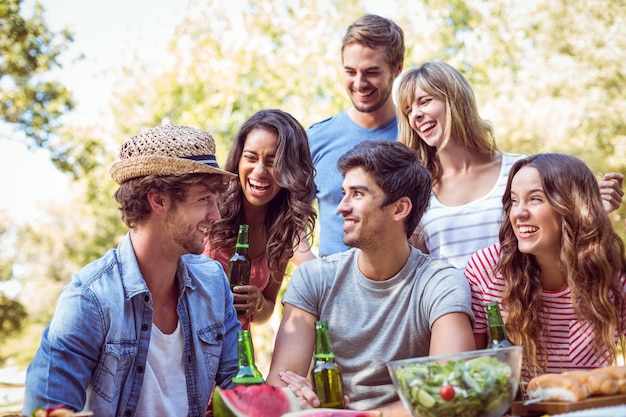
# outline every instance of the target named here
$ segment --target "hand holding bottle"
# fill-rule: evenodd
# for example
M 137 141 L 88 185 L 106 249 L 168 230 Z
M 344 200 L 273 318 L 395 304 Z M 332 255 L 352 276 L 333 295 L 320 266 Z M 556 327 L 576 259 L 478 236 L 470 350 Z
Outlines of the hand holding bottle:
M 320 407 L 320 401 L 312 386 L 311 382 L 307 378 L 290 371 L 280 372 L 279 376 L 281 379 L 292 391 L 297 396 L 300 406 L 303 410 L 307 409 Z M 344 396 L 345 404 L 349 404 L 350 401 L 348 397 Z
M 249 226 L 245 224 L 240 225 L 234 255 L 229 259 L 228 278 L 229 276 L 231 290 L 234 294 L 234 302 L 238 317 L 248 317 L 252 314 L 247 308 L 240 305 L 243 300 L 246 306 L 249 302 L 249 297 L 244 297 L 240 294 L 248 294 L 251 289 L 242 289 L 242 287 L 250 287 L 251 262 L 248 256 L 249 243 L 248 242 L 248 234 Z M 256 291 L 259 292 L 255 286 Z
M 238 318 L 243 319 L 253 316 L 262 306 L 264 301 L 264 297 L 261 291 L 254 285 L 237 285 L 232 288 L 234 299 L 234 306 L 238 313 Z

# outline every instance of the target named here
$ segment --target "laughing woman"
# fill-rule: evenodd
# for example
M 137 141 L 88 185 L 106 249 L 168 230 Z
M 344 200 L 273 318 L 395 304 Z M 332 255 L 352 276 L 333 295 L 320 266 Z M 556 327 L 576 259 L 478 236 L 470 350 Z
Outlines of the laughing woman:
M 524 347 L 523 377 L 527 380 L 541 373 L 598 368 L 614 362 L 623 343 L 619 340 L 626 332 L 626 262 L 623 242 L 614 230 L 604 208 L 596 180 L 590 169 L 576 157 L 560 154 L 540 154 L 519 160 L 512 166 L 502 202 L 506 219 L 502 224 L 499 235 L 500 243 L 478 251 L 470 259 L 465 274 L 471 285 L 473 310 L 476 318 L 475 335 L 478 349 L 486 347 L 488 330 L 485 306 L 489 301 L 499 301 L 509 337 L 513 343 Z
M 226 170 L 238 174 L 238 179 L 232 181 L 220 208 L 222 219 L 214 224 L 205 247 L 205 254 L 219 261 L 227 272 L 229 258 L 234 252 L 239 224 L 249 224 L 249 255 L 252 261 L 250 285 L 234 287 L 235 309 L 246 312 L 240 319 L 244 328 L 249 328 L 249 322 L 264 323 L 271 317 L 287 266 L 290 259 L 296 264 L 315 257 L 310 248 L 309 243 L 315 224 L 316 215 L 312 205 L 314 194 L 314 169 L 311 160 L 306 132 L 297 120 L 288 113 L 274 109 L 259 111 L 243 124 L 235 138 L 225 166 Z

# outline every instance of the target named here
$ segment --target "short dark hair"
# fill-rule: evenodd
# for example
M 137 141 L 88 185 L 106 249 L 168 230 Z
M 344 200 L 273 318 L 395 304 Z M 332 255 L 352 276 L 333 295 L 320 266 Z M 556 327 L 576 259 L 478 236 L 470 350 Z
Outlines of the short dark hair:
M 384 140 L 369 140 L 360 143 L 339 158 L 338 168 L 344 178 L 347 171 L 354 168 L 361 167 L 373 177 L 375 182 L 385 193 L 384 206 L 394 202 L 403 197 L 408 197 L 412 203 L 412 210 L 405 220 L 407 238 L 410 238 L 429 204 L 431 191 L 431 177 L 428 171 L 420 165 L 416 152 L 400 142 Z

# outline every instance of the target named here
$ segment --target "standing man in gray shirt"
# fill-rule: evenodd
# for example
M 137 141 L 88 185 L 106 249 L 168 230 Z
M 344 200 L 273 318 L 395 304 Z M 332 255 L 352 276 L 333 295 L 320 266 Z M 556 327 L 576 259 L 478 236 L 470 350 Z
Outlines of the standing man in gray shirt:
M 267 380 L 270 384 L 291 387 L 303 403 L 316 407 L 319 401 L 306 377 L 310 367 L 315 341 L 315 320 L 326 320 L 328 324 L 336 362 L 342 367 L 345 391 L 350 400 L 348 407 L 358 410 L 378 409 L 386 416 L 410 414 L 399 401 L 385 364 L 393 360 L 457 352 L 475 349 L 472 327 L 471 296 L 468 283 L 460 272 L 446 262 L 431 258 L 409 245 L 408 239 L 427 207 L 431 188 L 430 174 L 418 163 L 415 152 L 399 142 L 385 141 L 364 141 L 339 159 L 338 168 L 344 178 L 342 186 L 343 197 L 337 209 L 343 220 L 343 242 L 354 249 L 302 263 L 294 273 L 283 300 L 285 310 L 277 336 L 270 370 Z

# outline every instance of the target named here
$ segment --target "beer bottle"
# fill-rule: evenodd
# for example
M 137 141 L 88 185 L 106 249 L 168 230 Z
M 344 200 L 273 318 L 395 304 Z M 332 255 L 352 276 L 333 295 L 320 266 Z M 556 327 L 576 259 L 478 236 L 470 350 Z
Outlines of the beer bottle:
M 331 343 L 326 321 L 317 321 L 315 324 L 316 335 L 315 354 L 315 365 L 312 371 L 312 377 L 313 387 L 320 401 L 320 407 L 325 408 L 345 408 L 342 374 L 341 368 L 335 362 Z
M 500 348 L 512 346 L 513 344 L 509 341 L 500 311 L 498 301 L 494 301 L 487 304 L 487 312 L 489 332 L 489 342 L 487 348 Z
M 242 330 L 237 333 L 238 343 L 238 371 L 232 380 L 234 385 L 238 386 L 259 385 L 264 383 L 264 380 L 260 372 L 255 365 L 252 342 L 249 330 Z
M 505 348 L 513 345 L 508 338 L 500 311 L 498 301 L 494 301 L 487 304 L 487 309 L 489 333 L 489 342 L 487 348 L 492 349 Z M 526 400 L 526 395 L 525 386 L 520 376 L 518 383 L 518 388 L 515 400 L 519 401 Z
M 231 291 L 235 286 L 242 285 L 249 285 L 250 280 L 251 262 L 248 256 L 248 250 L 249 246 L 248 239 L 248 225 L 244 224 L 240 225 L 234 254 L 229 260 L 228 275 L 230 282 Z M 237 310 L 237 315 L 244 315 L 246 311 L 241 311 Z

